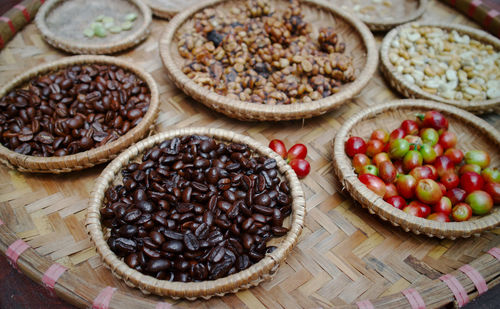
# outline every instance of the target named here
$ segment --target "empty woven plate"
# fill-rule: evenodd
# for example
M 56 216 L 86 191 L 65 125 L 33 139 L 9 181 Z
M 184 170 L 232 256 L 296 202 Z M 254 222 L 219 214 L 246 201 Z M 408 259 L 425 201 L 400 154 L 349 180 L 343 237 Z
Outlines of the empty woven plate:
M 414 20 L 422 16 L 425 11 L 428 0 L 344 0 L 327 0 L 330 2 L 340 5 L 341 8 L 351 12 L 357 16 L 373 31 L 383 31 L 388 30 L 394 27 Z
M 40 9 L 36 17 L 36 24 L 44 39 L 54 47 L 76 54 L 105 54 L 114 53 L 137 45 L 149 35 L 152 20 L 150 8 L 139 0 L 66 0 L 48 0 Z M 84 33 L 99 16 L 113 17 L 113 23 L 109 22 L 109 27 L 105 29 L 106 37 L 88 37 Z M 122 27 L 128 14 L 134 14 L 136 18 L 131 24 L 131 29 L 125 30 L 129 27 Z M 119 32 L 115 33 L 111 31 L 111 25 L 122 28 Z
M 168 19 L 172 17 L 176 14 L 183 10 L 191 7 L 199 2 L 199 0 L 144 0 L 145 3 L 150 7 L 153 12 L 155 16 Z

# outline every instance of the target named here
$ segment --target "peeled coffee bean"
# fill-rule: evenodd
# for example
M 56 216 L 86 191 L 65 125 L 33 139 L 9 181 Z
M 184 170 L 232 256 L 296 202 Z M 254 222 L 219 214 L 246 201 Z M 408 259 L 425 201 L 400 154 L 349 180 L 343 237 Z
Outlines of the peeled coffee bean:
M 23 86 L 12 90 L 0 100 L 0 143 L 13 151 L 26 155 L 47 157 L 69 155 L 95 148 L 114 141 L 126 133 L 141 121 L 150 104 L 150 92 L 147 84 L 132 73 L 113 65 L 99 64 L 77 65 L 36 77 Z
M 141 161 L 130 163 L 122 169 L 123 184 L 108 189 L 105 195 L 105 206 L 100 212 L 105 226 L 111 228 L 111 236 L 108 240 L 109 247 L 132 268 L 159 279 L 185 282 L 218 279 L 246 269 L 266 256 L 277 248 L 266 244 L 270 238 L 284 236 L 289 230 L 282 226 L 284 220 L 292 211 L 289 185 L 280 179 L 273 159 L 253 154 L 246 145 L 218 143 L 213 139 L 205 136 L 186 136 L 165 141 L 145 152 Z M 138 111 L 128 111 L 120 116 L 124 119 L 134 119 Z M 70 126 L 79 127 L 74 119 Z M 98 94 L 92 94 L 90 99 L 94 101 Z

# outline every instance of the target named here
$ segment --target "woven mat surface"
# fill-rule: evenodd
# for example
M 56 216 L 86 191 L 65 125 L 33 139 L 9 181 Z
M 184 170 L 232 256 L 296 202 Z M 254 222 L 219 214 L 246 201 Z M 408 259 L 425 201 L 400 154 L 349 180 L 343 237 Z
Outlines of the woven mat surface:
M 288 146 L 300 141 L 308 146 L 312 172 L 302 183 L 306 195 L 308 213 L 305 227 L 298 245 L 281 267 L 274 279 L 256 288 L 219 298 L 191 303 L 180 301 L 175 302 L 178 306 L 257 308 L 312 308 L 346 304 L 358 300 L 391 294 L 438 277 L 471 261 L 492 247 L 500 245 L 500 228 L 479 238 L 455 241 L 431 239 L 407 233 L 380 220 L 353 203 L 351 199 L 339 193 L 332 171 L 331 160 L 332 140 L 341 124 L 352 115 L 369 106 L 397 98 L 378 72 L 357 98 L 326 115 L 307 120 L 278 123 L 243 123 L 218 114 L 189 98 L 175 88 L 167 78 L 158 53 L 158 40 L 167 22 L 155 18 L 151 36 L 135 49 L 118 55 L 133 62 L 151 73 L 159 85 L 161 104 L 157 127 L 158 131 L 182 127 L 197 126 L 220 127 L 248 135 L 265 144 L 272 138 L 283 139 Z M 24 175 L 0 166 L 0 216 L 8 226 L 41 254 L 71 268 L 86 280 L 116 287 L 137 296 L 142 295 L 139 291 L 128 287 L 105 269 L 90 242 L 84 227 L 87 201 L 94 179 L 102 172 L 102 167 L 61 176 Z M 0 54 L 0 83 L 4 83 L 16 75 L 36 65 L 58 59 L 66 55 L 53 49 L 42 40 L 34 25 L 30 23 Z M 431 1 L 423 20 L 473 25 L 469 20 L 437 1 Z M 481 116 L 496 127 L 500 128 L 500 114 Z M 383 36 L 377 36 L 378 45 Z

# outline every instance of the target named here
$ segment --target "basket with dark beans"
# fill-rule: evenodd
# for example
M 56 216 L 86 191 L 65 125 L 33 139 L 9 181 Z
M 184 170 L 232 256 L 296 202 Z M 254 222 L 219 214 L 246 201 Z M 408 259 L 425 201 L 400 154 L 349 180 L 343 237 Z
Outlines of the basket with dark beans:
M 249 138 L 222 130 L 190 129 L 162 133 L 139 143 L 121 155 L 104 171 L 96 185 L 94 197 L 90 203 L 87 227 L 105 263 L 129 283 L 149 292 L 176 297 L 195 298 L 236 291 L 243 286 L 255 285 L 270 276 L 294 245 L 300 232 L 305 209 L 303 195 L 298 179 L 286 162 L 269 149 L 256 143 Z M 183 282 L 193 282 L 183 287 Z
M 17 78 L 3 89 L 0 94 L 0 142 L 4 147 L 0 148 L 0 155 L 2 159 L 24 171 L 47 172 L 61 172 L 80 169 L 109 160 L 121 148 L 126 147 L 146 133 L 152 124 L 158 110 L 158 93 L 154 82 L 149 74 L 134 68 L 124 62 L 105 57 L 85 56 L 64 59 L 55 63 L 39 67 Z M 75 158 L 78 153 L 81 157 Z

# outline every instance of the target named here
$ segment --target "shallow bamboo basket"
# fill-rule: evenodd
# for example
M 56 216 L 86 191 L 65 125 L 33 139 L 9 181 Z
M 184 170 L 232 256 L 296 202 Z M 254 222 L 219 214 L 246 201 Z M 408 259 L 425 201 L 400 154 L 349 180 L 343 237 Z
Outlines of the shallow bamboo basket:
M 217 94 L 199 85 L 184 74 L 181 70 L 185 61 L 178 53 L 176 33 L 193 27 L 192 16 L 204 9 L 210 7 L 220 10 L 228 10 L 236 5 L 242 5 L 247 0 L 207 0 L 175 16 L 169 23 L 160 40 L 160 54 L 168 76 L 177 86 L 188 95 L 211 108 L 228 116 L 240 120 L 251 121 L 255 120 L 262 121 L 270 120 L 275 121 L 308 118 L 323 114 L 339 106 L 359 93 L 372 77 L 376 69 L 378 61 L 374 38 L 370 31 L 359 19 L 328 4 L 314 0 L 305 0 L 300 2 L 307 22 L 311 23 L 315 33 L 322 26 L 334 26 L 342 41 L 346 43 L 346 54 L 352 56 L 356 74 L 356 80 L 342 86 L 339 92 L 326 98 L 308 103 L 300 103 L 285 105 L 270 105 L 247 102 L 231 99 Z M 272 5 L 278 10 L 283 9 L 289 3 L 284 0 L 273 0 Z
M 405 13 L 402 15 L 393 15 L 389 18 L 367 17 L 363 15 L 354 13 L 373 31 L 386 31 L 391 29 L 399 25 L 413 21 L 419 18 L 423 15 L 425 11 L 427 6 L 428 0 L 393 0 L 393 6 L 390 8 L 394 11 L 402 11 Z M 352 2 L 347 0 L 340 0 L 342 3 L 350 9 L 352 9 Z M 416 3 L 417 5 L 416 9 L 412 8 L 412 3 Z M 339 3 L 339 0 L 328 0 L 330 2 Z
M 40 9 L 36 17 L 35 22 L 43 38 L 51 45 L 56 48 L 75 54 L 106 54 L 115 53 L 133 47 L 143 41 L 150 33 L 150 27 L 152 22 L 151 11 L 149 7 L 139 0 L 108 0 L 104 1 L 98 0 L 48 0 Z M 104 38 L 88 38 L 83 35 L 83 31 L 99 15 L 107 15 L 118 19 L 126 14 L 132 12 L 136 12 L 137 16 L 132 29 L 128 31 L 123 31 L 118 34 L 109 34 Z
M 147 112 L 140 123 L 124 135 L 112 142 L 105 145 L 75 154 L 59 157 L 40 157 L 24 155 L 15 152 L 0 144 L 0 162 L 5 164 L 22 172 L 47 173 L 52 173 L 57 174 L 80 170 L 104 163 L 112 159 L 122 150 L 143 137 L 154 127 L 154 122 L 157 116 L 159 108 L 159 94 L 156 83 L 150 74 L 124 60 L 105 56 L 74 56 L 61 59 L 54 62 L 37 66 L 15 78 L 0 89 L 0 97 L 5 96 L 10 91 L 18 87 L 22 87 L 33 78 L 41 74 L 45 74 L 54 71 L 60 70 L 73 65 L 93 64 L 95 63 L 100 64 L 115 65 L 133 73 L 138 77 L 146 82 L 150 90 L 151 94 L 150 105 Z
M 296 175 L 288 164 L 276 153 L 251 138 L 228 130 L 203 128 L 187 128 L 163 132 L 148 138 L 134 145 L 125 151 L 107 166 L 95 183 L 92 196 L 89 203 L 86 225 L 87 230 L 99 254 L 107 267 L 109 267 L 115 276 L 125 281 L 127 285 L 138 288 L 145 294 L 153 293 L 162 296 L 169 296 L 175 299 L 182 298 L 193 300 L 200 297 L 207 299 L 213 296 L 222 296 L 227 293 L 234 293 L 241 289 L 252 287 L 272 278 L 279 266 L 296 244 L 304 224 L 305 210 L 305 200 L 301 185 Z M 204 135 L 212 137 L 219 141 L 242 143 L 247 145 L 256 153 L 267 156 L 276 160 L 281 176 L 287 180 L 290 187 L 293 201 L 292 208 L 292 213 L 285 222 L 285 226 L 289 226 L 289 232 L 284 236 L 270 241 L 278 248 L 273 252 L 266 255 L 261 261 L 242 271 L 216 280 L 186 283 L 161 280 L 143 274 L 131 268 L 111 251 L 106 241 L 100 219 L 100 211 L 106 190 L 111 186 L 119 184 L 118 176 L 122 168 L 130 162 L 140 157 L 144 151 L 168 139 L 189 135 Z
M 446 99 L 440 96 L 427 93 L 414 83 L 410 83 L 404 79 L 402 74 L 397 72 L 396 69 L 389 59 L 389 51 L 391 43 L 397 35 L 403 28 L 410 27 L 414 25 L 438 27 L 448 31 L 455 30 L 462 35 L 467 34 L 472 38 L 486 44 L 490 44 L 495 48 L 496 52 L 500 52 L 500 40 L 482 30 L 476 29 L 470 27 L 457 24 L 429 23 L 410 23 L 398 27 L 392 30 L 385 36 L 381 46 L 380 53 L 381 63 L 380 67 L 383 74 L 389 84 L 404 96 L 410 98 L 418 98 L 431 100 L 448 104 L 476 113 L 488 112 L 492 112 L 500 106 L 500 98 L 479 101 L 453 100 Z
M 155 16 L 160 18 L 169 19 L 181 11 L 199 2 L 198 0 L 144 0 L 145 3 L 150 7 L 152 11 Z
M 371 213 L 376 214 L 384 220 L 390 221 L 394 226 L 399 226 L 407 232 L 411 231 L 417 234 L 424 234 L 431 237 L 447 238 L 454 239 L 460 237 L 469 237 L 473 235 L 477 236 L 483 232 L 493 229 L 500 224 L 500 207 L 495 207 L 490 214 L 480 217 L 474 217 L 470 220 L 465 222 L 458 222 L 442 223 L 413 216 L 393 207 L 382 199 L 360 182 L 354 170 L 350 159 L 345 152 L 344 145 L 350 136 L 359 136 L 368 140 L 372 131 L 378 128 L 384 128 L 390 131 L 398 127 L 404 119 L 413 119 L 417 113 L 432 110 L 440 111 L 449 120 L 450 130 L 456 133 L 459 141 L 458 148 L 465 152 L 469 150 L 478 149 L 487 151 L 491 157 L 491 166 L 500 166 L 500 133 L 493 127 L 481 119 L 469 113 L 454 107 L 424 100 L 399 100 L 371 107 L 355 115 L 343 124 L 335 139 L 333 159 L 334 170 L 342 184 L 352 197 Z

